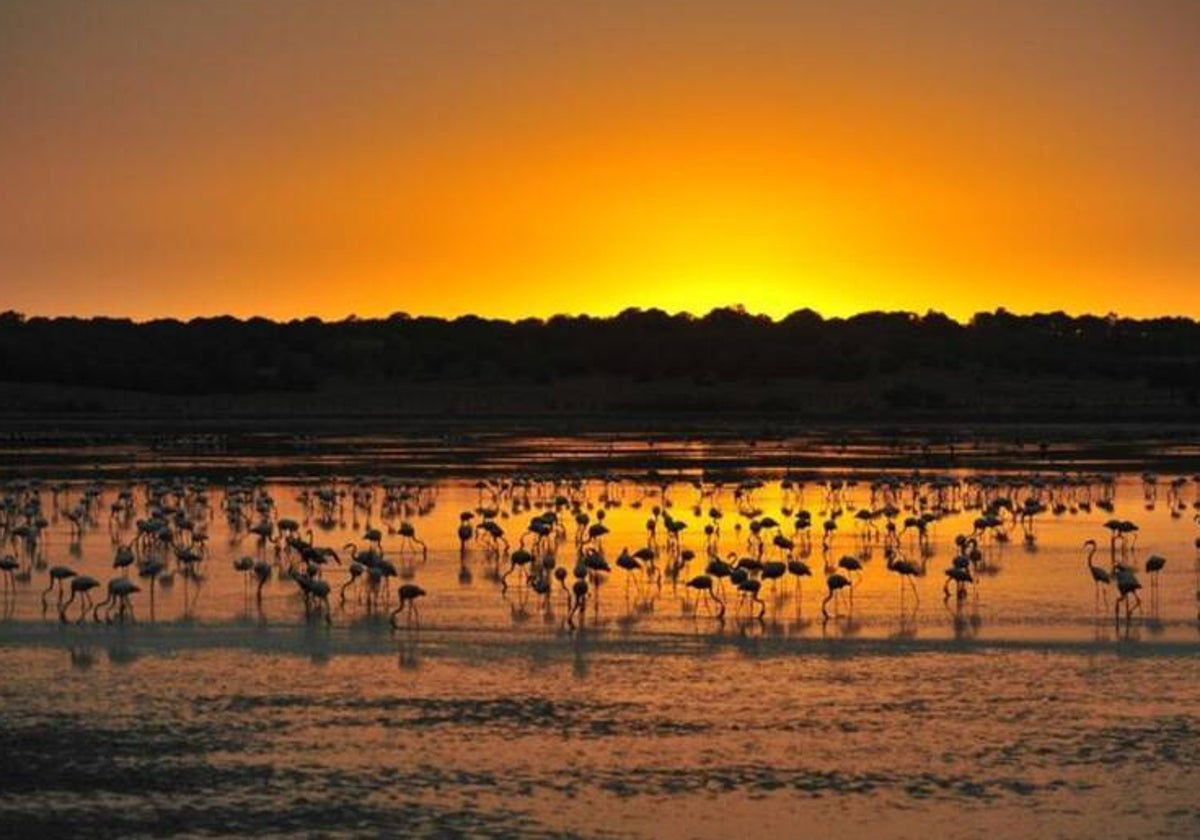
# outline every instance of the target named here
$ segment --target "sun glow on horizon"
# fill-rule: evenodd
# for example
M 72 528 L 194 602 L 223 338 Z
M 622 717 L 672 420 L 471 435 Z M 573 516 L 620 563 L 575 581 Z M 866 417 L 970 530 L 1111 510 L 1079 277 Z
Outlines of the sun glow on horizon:
M 186 3 L 131 1 L 121 7 L 96 4 L 80 19 L 44 13 L 36 4 L 0 6 L 0 117 L 9 128 L 0 144 L 0 190 L 19 199 L 0 204 L 0 284 L 6 306 L 33 314 L 164 316 L 373 317 L 397 311 L 441 316 L 544 317 L 558 313 L 614 314 L 631 306 L 697 313 L 736 303 L 776 318 L 806 307 L 834 317 L 869 310 L 941 311 L 961 320 L 992 309 L 1200 316 L 1200 112 L 1187 106 L 1200 96 L 1200 30 L 1187 7 L 1163 3 L 1157 16 L 1117 3 L 1100 16 L 1072 6 L 1024 2 L 938 6 L 870 0 L 845 8 L 760 0 L 737 4 L 698 0 L 686 18 L 659 4 L 465 3 L 409 9 L 287 3 L 266 19 L 253 3 L 203 15 Z

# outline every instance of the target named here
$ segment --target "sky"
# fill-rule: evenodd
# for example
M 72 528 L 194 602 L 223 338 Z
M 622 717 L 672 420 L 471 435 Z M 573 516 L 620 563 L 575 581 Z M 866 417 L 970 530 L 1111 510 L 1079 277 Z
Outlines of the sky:
M 1200 2 L 1157 0 L 846 0 L 838 3 L 777 0 L 428 0 L 424 2 L 269 0 L 0 0 L 0 308 L 35 314 L 111 315 L 141 319 L 224 314 L 273 317 L 479 314 L 507 318 L 656 307 L 697 312 L 735 303 L 776 317 L 807 306 L 830 316 L 879 309 L 938 310 L 959 318 L 988 309 L 1200 316 Z

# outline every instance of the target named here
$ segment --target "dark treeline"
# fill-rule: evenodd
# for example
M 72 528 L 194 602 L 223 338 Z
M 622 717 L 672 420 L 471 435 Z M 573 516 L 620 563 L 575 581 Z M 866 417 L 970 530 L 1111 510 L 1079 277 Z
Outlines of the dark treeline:
M 655 310 L 629 310 L 611 318 L 567 317 L 511 322 L 464 317 L 452 320 L 394 315 L 385 319 L 351 319 L 327 323 L 315 318 L 278 323 L 263 319 L 208 318 L 189 321 L 161 320 L 143 323 L 107 318 L 27 318 L 13 311 L 0 316 L 0 380 L 120 389 L 169 394 L 193 394 L 312 390 L 331 383 L 474 381 L 549 383 L 562 378 L 613 377 L 641 382 L 686 378 L 701 383 L 787 379 L 853 381 L 938 370 L 1021 377 L 1059 376 L 1106 380 L 1137 380 L 1176 391 L 1193 403 L 1200 374 L 1200 323 L 1186 318 L 1133 319 L 1053 314 L 1017 316 L 1001 310 L 978 315 L 965 325 L 939 314 L 867 313 L 848 318 L 825 318 L 807 309 L 777 321 L 732 309 L 717 309 L 704 316 L 671 315 Z

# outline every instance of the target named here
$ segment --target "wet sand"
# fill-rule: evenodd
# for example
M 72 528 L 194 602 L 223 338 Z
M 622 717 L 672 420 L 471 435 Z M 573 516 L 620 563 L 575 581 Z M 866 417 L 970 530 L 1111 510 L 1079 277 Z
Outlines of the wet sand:
M 0 654 L 4 671 L 0 821 L 9 836 L 252 835 L 375 835 L 497 837 L 909 837 L 926 836 L 1189 837 L 1200 831 L 1200 806 L 1193 781 L 1200 762 L 1200 656 L 1175 650 L 1130 656 L 1111 650 L 968 649 L 960 652 L 844 648 L 803 655 L 752 648 L 706 652 L 579 644 L 454 650 L 420 640 L 400 643 L 392 652 L 321 657 L 230 649 L 125 655 L 99 644 L 62 650 L 7 647 Z

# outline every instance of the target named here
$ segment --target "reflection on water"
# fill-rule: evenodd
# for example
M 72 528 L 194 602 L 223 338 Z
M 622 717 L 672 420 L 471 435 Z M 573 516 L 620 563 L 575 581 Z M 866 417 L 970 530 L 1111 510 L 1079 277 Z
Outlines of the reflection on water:
M 248 480 L 223 484 L 182 477 L 146 483 L 10 483 L 0 530 L 6 539 L 0 618 L 9 623 L 44 622 L 79 628 L 143 624 L 326 625 L 333 633 L 402 630 L 510 629 L 513 633 L 714 633 L 833 637 L 999 639 L 1194 638 L 1200 587 L 1194 483 L 1142 476 L 1017 475 L 991 476 L 964 473 L 765 479 L 651 474 L 637 479 L 498 476 L 487 480 L 394 481 L 369 477 L 273 484 Z
M 89 835 L 380 833 L 409 836 L 801 836 L 1200 836 L 1194 777 L 1200 766 L 1200 635 L 1195 482 L 1132 472 L 1109 476 L 1056 473 L 708 473 L 599 472 L 539 479 L 512 470 L 472 479 L 394 480 L 370 476 L 289 480 L 17 481 L 6 486 L 0 530 L 9 559 L 0 566 L 0 822 L 6 836 L 64 835 L 88 825 Z
M 470 634 L 451 642 L 418 631 L 397 637 L 389 654 L 292 627 L 267 634 L 299 634 L 296 647 L 173 647 L 170 654 L 130 657 L 121 644 L 70 647 L 69 656 L 36 645 L 2 649 L 0 821 L 18 836 L 63 835 L 86 823 L 90 836 L 177 832 L 235 834 L 384 831 L 423 836 L 735 836 L 750 822 L 767 837 L 823 836 L 831 827 L 843 837 L 976 836 L 982 826 L 1003 836 L 1195 836 L 1200 820 L 1193 779 L 1200 762 L 1200 657 L 1176 647 L 1137 647 L 1137 656 L 1107 646 L 958 648 L 953 641 L 913 648 L 884 639 L 848 646 L 810 641 L 805 648 L 757 632 L 647 641 L 589 636 L 483 643 Z

